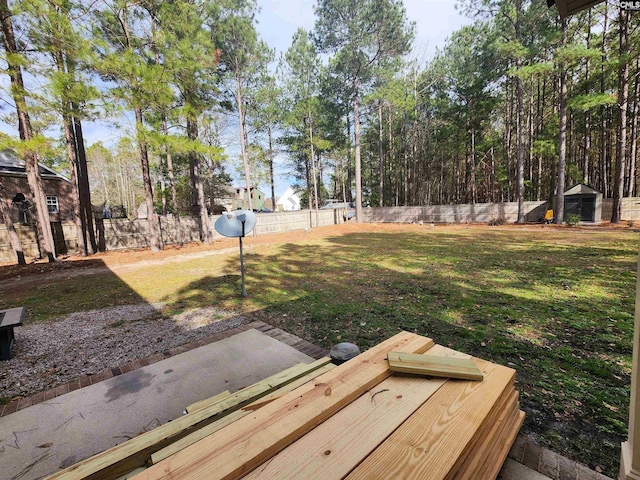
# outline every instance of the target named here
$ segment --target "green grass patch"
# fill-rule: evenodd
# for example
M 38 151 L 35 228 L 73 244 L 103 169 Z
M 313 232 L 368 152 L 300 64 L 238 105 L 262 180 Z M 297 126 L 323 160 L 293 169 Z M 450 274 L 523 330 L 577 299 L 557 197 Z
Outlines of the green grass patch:
M 365 350 L 403 329 L 432 337 L 436 342 L 516 369 L 522 407 L 527 413 L 524 429 L 549 448 L 592 467 L 600 466 L 611 478 L 617 474 L 620 441 L 625 440 L 628 411 L 638 235 L 623 230 L 602 231 L 492 228 L 440 228 L 400 232 L 356 233 L 313 241 L 259 247 L 246 255 L 248 299 L 241 298 L 238 255 L 210 256 L 188 261 L 127 270 L 120 273 L 41 283 L 36 287 L 2 292 L 0 304 L 29 306 L 29 321 L 48 321 L 63 313 L 142 301 L 166 303 L 165 314 L 178 313 L 187 309 L 214 305 L 254 315 L 327 348 L 340 341 L 352 341 Z

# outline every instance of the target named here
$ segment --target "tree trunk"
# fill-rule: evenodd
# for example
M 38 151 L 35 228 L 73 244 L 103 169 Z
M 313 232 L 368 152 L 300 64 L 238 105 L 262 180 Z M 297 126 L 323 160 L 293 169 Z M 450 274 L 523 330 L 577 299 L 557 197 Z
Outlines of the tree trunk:
M 560 81 L 559 116 L 559 153 L 556 194 L 555 224 L 562 224 L 564 217 L 564 196 L 565 180 L 566 158 L 566 138 L 567 116 L 567 77 L 566 64 L 561 64 Z M 562 19 L 562 45 L 564 46 L 566 42 L 566 20 Z
M 248 204 L 249 210 L 253 210 L 253 207 L 251 195 L 251 190 L 250 167 L 248 155 L 248 146 L 246 142 L 247 137 L 246 130 L 246 122 L 243 108 L 244 102 L 240 77 L 236 73 L 236 98 L 239 120 L 239 129 L 241 150 L 243 161 L 246 187 L 248 195 Z
M 631 143 L 629 162 L 629 169 L 627 195 L 632 198 L 635 194 L 636 174 L 637 137 L 638 133 L 638 119 L 639 101 L 638 97 L 639 89 L 639 82 L 638 75 L 640 72 L 639 68 L 640 66 L 640 61 L 636 58 L 636 78 L 634 83 L 634 87 L 631 131 L 630 139 Z
M 201 241 L 208 245 L 212 240 L 212 234 L 209 222 L 206 200 L 202 181 L 200 155 L 196 152 L 192 150 L 189 154 L 190 172 L 194 202 L 194 217 L 198 219 L 200 225 L 201 235 Z M 187 134 L 190 140 L 197 141 L 199 136 L 198 131 L 197 119 L 189 117 L 187 119 Z
M 355 175 L 356 197 L 355 201 L 356 217 L 356 222 L 363 222 L 362 197 L 362 185 L 361 162 L 360 130 L 359 107 L 359 79 L 356 75 L 353 84 L 354 89 L 353 96 L 354 128 L 355 166 Z
M 88 256 L 98 251 L 97 243 L 94 226 L 94 217 L 91 197 L 85 146 L 84 144 L 83 131 L 80 119 L 76 115 L 72 119 L 74 135 L 76 142 L 76 147 L 78 166 L 78 186 L 80 202 L 80 208 L 82 213 L 83 227 L 88 237 L 86 241 L 86 249 Z M 77 112 L 78 105 L 72 103 L 72 109 Z
M 378 142 L 379 164 L 379 205 L 381 208 L 384 204 L 383 197 L 384 199 L 384 163 L 383 140 L 383 134 L 382 111 L 382 102 L 380 99 L 378 102 Z
M 522 81 L 521 76 L 516 76 L 516 80 L 517 114 L 517 145 L 516 186 L 516 193 L 518 205 L 518 210 L 517 223 L 524 223 L 524 158 L 525 154 L 524 137 L 524 105 Z M 517 41 L 520 41 L 520 26 L 522 11 L 522 0 L 516 0 L 515 4 L 516 12 L 515 35 Z M 522 63 L 519 57 L 516 62 L 516 68 L 520 68 Z
M 271 124 L 269 124 L 267 130 L 268 134 L 269 150 L 269 166 L 270 182 L 272 203 L 272 209 L 275 213 L 277 210 L 277 204 L 275 194 L 274 169 L 273 155 L 272 132 Z
M 11 92 L 16 108 L 18 118 L 20 137 L 26 143 L 33 139 L 33 133 L 27 109 L 23 79 L 19 61 L 19 53 L 17 47 L 11 18 L 12 14 L 8 7 L 7 0 L 0 0 L 0 19 L 2 26 L 2 38 L 6 54 L 7 70 L 10 77 Z M 35 220 L 36 231 L 41 255 L 45 256 L 51 262 L 55 261 L 55 248 L 46 200 L 39 169 L 37 152 L 33 151 L 31 146 L 27 145 L 28 151 L 24 156 L 27 179 L 31 192 L 31 198 L 36 211 Z
M 5 225 L 8 231 L 10 243 L 16 257 L 18 264 L 22 265 L 26 265 L 25 257 L 22 248 L 21 243 L 12 219 L 10 210 L 7 204 L 8 202 L 7 194 L 1 179 L 0 177 L 0 218 Z
M 590 179 L 591 140 L 591 112 L 587 112 L 585 122 L 585 145 L 584 156 L 583 179 L 585 184 L 589 185 Z M 586 45 L 588 50 L 591 46 L 592 9 L 589 9 L 588 14 Z M 586 90 L 586 95 L 590 95 L 590 58 L 587 57 L 585 70 Z
M 93 209 L 91 201 L 90 183 L 89 182 L 87 161 L 81 121 L 78 115 L 80 108 L 78 104 L 72 101 L 71 108 L 74 113 L 71 119 L 73 127 L 73 134 L 75 141 L 75 145 L 78 167 L 78 190 L 82 225 L 86 251 L 89 256 L 98 251 L 98 248 L 95 234 Z M 66 59 L 66 64 L 68 73 L 75 81 L 75 63 L 67 54 Z
M 618 106 L 620 118 L 619 125 L 619 134 L 617 140 L 617 145 L 614 186 L 613 208 L 612 212 L 611 223 L 621 223 L 622 200 L 624 193 L 624 177 L 626 166 L 627 142 L 627 120 L 628 98 L 629 74 L 629 61 L 628 57 L 629 45 L 629 13 L 620 7 L 619 17 L 620 21 L 619 42 L 619 54 L 620 60 L 619 73 Z
M 316 227 L 319 227 L 319 217 L 318 194 L 318 185 L 316 163 L 313 141 L 313 132 L 311 114 L 309 111 L 309 123 L 310 145 L 310 156 L 312 164 L 313 180 L 314 193 L 315 207 Z
M 135 111 L 137 140 L 139 151 L 143 178 L 143 182 L 145 194 L 145 200 L 147 211 L 147 216 L 150 248 L 152 252 L 156 252 L 161 249 L 154 204 L 153 194 L 149 166 L 148 154 L 146 142 L 143 137 L 143 120 L 141 108 L 136 108 Z
M 72 204 L 73 218 L 76 229 L 76 240 L 78 253 L 85 256 L 88 255 L 86 233 L 83 227 L 84 222 L 82 220 L 83 213 L 80 206 L 78 182 L 78 167 L 75 137 L 73 133 L 73 127 L 72 122 L 68 115 L 64 114 L 63 119 L 64 134 L 71 179 Z

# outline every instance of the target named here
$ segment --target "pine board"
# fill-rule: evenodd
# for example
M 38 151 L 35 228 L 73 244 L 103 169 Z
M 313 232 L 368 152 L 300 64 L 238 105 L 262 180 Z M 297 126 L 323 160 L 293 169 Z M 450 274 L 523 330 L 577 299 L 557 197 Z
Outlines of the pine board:
M 525 417 L 525 413 L 518 410 L 514 420 L 507 424 L 508 432 L 502 436 L 496 448 L 488 455 L 482 468 L 477 473 L 474 479 L 483 478 L 483 479 L 494 480 L 498 475 L 517 436 Z
M 215 422 L 195 431 L 189 435 L 175 442 L 155 453 L 151 457 L 151 463 L 155 464 L 168 457 L 221 429 L 239 419 L 247 415 L 252 411 L 265 405 L 285 394 L 327 372 L 336 366 L 330 363 L 316 369 L 297 380 L 284 386 L 272 393 L 226 416 Z
M 487 427 L 481 434 L 464 460 L 461 466 L 454 472 L 450 473 L 449 478 L 458 480 L 467 479 L 472 480 L 476 478 L 476 471 L 481 468 L 488 454 L 492 451 L 493 447 L 501 436 L 505 432 L 506 422 L 512 420 L 512 416 L 518 411 L 518 392 L 512 391 L 506 403 L 502 405 L 497 417 L 487 417 L 486 421 Z
M 210 435 L 249 414 L 250 412 L 241 410 L 237 410 L 214 422 L 201 428 L 158 451 L 151 455 L 151 463 L 156 464 L 183 449 Z
M 450 472 L 458 458 L 472 441 L 477 431 L 496 403 L 514 382 L 515 370 L 477 359 L 478 364 L 485 376 L 484 382 L 460 381 L 448 381 L 421 407 L 351 473 L 346 479 L 378 479 L 401 478 L 442 479 Z
M 404 376 L 391 376 L 360 397 L 278 454 L 242 478 L 246 480 L 306 480 L 310 479 L 335 480 L 342 479 L 381 443 L 421 405 L 425 402 L 445 383 L 447 379 L 428 379 Z M 428 351 L 436 355 L 451 355 L 453 351 L 437 345 Z
M 225 391 L 213 396 L 203 400 L 194 403 L 186 407 L 185 409 L 187 413 L 191 413 L 196 410 L 206 407 L 208 405 L 216 403 L 226 398 L 232 394 L 227 390 Z M 299 367 L 297 364 L 295 367 Z
M 317 378 L 316 382 L 311 382 L 255 411 L 226 428 L 213 434 L 153 466 L 136 476 L 136 480 L 197 478 L 210 480 L 240 478 L 346 406 L 366 391 L 374 387 L 391 374 L 386 359 L 387 352 L 392 350 L 421 353 L 433 346 L 433 340 L 406 332 L 402 332 Z
M 389 352 L 388 359 L 391 371 L 395 372 L 451 378 L 482 381 L 483 375 L 471 358 L 450 358 L 431 355 L 410 354 L 399 352 Z
M 149 462 L 152 454 L 164 448 L 174 442 L 242 407 L 307 374 L 309 365 L 301 364 L 269 377 L 262 381 L 238 391 L 214 403 L 183 416 L 143 434 L 49 476 L 46 480 L 67 480 L 115 478 Z
M 335 368 L 335 364 L 329 363 L 313 371 L 297 380 L 286 385 L 272 393 L 261 398 L 242 408 L 242 410 L 249 411 L 255 410 L 262 407 L 287 393 L 288 393 L 321 375 Z
M 324 357 L 309 364 L 301 363 L 284 370 L 276 375 L 280 378 L 291 376 L 293 382 L 294 381 L 302 376 L 329 364 L 332 360 L 328 357 Z M 188 406 L 186 410 L 190 413 L 195 411 L 217 403 L 224 398 L 223 394 L 220 394 L 213 397 L 197 402 Z M 269 381 L 269 378 L 264 381 Z

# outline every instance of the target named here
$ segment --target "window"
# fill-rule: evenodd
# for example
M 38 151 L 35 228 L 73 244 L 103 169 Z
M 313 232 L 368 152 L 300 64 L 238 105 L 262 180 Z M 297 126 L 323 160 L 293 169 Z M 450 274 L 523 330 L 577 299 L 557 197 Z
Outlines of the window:
M 48 196 L 47 195 L 46 200 L 48 211 L 50 213 L 59 213 L 58 197 L 56 196 Z

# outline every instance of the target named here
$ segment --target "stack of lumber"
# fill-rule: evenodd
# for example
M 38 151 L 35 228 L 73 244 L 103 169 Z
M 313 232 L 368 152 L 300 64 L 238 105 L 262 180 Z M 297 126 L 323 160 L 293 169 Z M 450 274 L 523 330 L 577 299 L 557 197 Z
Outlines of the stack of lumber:
M 197 478 L 202 479 L 378 479 L 490 479 L 496 477 L 525 417 L 519 409 L 517 393 L 514 388 L 515 370 L 483 361 L 435 344 L 431 339 L 406 332 L 402 332 L 336 368 L 323 361 L 302 368 L 282 386 L 272 379 L 232 394 L 226 393 L 188 407 L 187 415 L 48 477 L 54 479 L 105 478 L 165 479 Z M 427 360 L 430 376 L 393 373 L 389 365 L 399 359 L 423 368 L 424 359 L 406 354 L 429 354 Z M 456 375 L 475 369 L 472 380 L 431 376 L 435 363 L 437 371 L 451 367 Z M 164 428 L 158 435 L 142 438 Z M 260 391 L 260 399 L 249 396 Z

